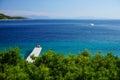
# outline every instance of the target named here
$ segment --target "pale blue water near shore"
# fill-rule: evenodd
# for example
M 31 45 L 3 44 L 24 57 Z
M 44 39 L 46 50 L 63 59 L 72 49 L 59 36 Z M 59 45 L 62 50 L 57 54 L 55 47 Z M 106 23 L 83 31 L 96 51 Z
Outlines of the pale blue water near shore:
M 38 42 L 42 47 L 42 54 L 46 51 L 50 49 L 51 49 L 60 54 L 64 53 L 66 55 L 70 54 L 68 53 L 76 54 L 80 51 L 82 51 L 86 48 L 90 50 L 93 54 L 98 51 L 102 51 L 104 55 L 108 52 L 112 51 L 115 55 L 120 56 L 120 20 L 17 20 L 9 20 L 7 21 L 0 21 L 0 48 L 1 52 L 4 48 L 14 47 L 15 46 L 19 46 L 21 50 L 21 56 L 23 57 L 31 51 L 36 45 Z M 96 25 L 92 27 L 91 28 L 90 23 L 94 23 Z

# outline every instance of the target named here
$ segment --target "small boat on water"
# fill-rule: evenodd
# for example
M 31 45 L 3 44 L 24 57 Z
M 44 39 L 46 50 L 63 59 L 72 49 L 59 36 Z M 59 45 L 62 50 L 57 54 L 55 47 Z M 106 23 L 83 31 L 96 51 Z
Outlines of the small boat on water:
M 90 26 L 94 26 L 94 24 L 92 23 L 90 23 Z
M 28 56 L 26 59 L 28 62 L 34 62 L 34 59 L 33 61 L 31 57 L 33 54 L 34 57 L 38 57 L 42 49 L 43 48 L 39 45 L 38 44 Z

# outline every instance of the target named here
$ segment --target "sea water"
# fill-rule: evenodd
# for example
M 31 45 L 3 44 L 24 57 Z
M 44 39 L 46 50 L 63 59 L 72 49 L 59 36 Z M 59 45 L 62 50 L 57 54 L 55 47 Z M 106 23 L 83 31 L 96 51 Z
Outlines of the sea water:
M 20 49 L 21 50 L 20 55 L 23 57 L 31 52 L 36 45 L 36 44 L 40 44 L 42 48 L 42 50 L 41 54 L 43 54 L 48 50 L 52 50 L 58 53 L 58 54 L 62 54 L 66 55 L 71 54 L 77 54 L 85 49 L 87 49 L 91 51 L 93 56 L 96 52 L 101 51 L 103 55 L 105 55 L 109 52 L 113 52 L 114 55 L 119 56 L 120 56 L 120 20 L 1 20 L 0 23 L 0 51 L 4 50 L 4 48 L 6 48 L 18 46 Z M 92 23 L 94 26 L 89 25 Z

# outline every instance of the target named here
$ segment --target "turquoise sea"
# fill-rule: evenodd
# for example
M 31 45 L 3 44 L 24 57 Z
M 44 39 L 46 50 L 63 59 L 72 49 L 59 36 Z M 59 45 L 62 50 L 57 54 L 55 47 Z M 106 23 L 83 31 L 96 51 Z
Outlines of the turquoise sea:
M 63 54 L 67 55 L 71 53 L 72 54 L 77 54 L 85 49 L 89 49 L 92 53 L 93 56 L 96 52 L 101 51 L 103 52 L 103 55 L 107 54 L 107 52 L 113 52 L 115 55 L 120 56 L 120 20 L 1 20 L 0 23 L 0 51 L 4 50 L 4 48 L 19 46 L 21 51 L 20 54 L 23 58 L 24 57 L 30 53 L 36 45 L 36 44 L 40 44 L 42 46 L 42 50 L 41 54 L 50 49 L 58 53 L 59 54 Z M 94 23 L 95 24 L 94 26 L 90 26 L 90 23 Z

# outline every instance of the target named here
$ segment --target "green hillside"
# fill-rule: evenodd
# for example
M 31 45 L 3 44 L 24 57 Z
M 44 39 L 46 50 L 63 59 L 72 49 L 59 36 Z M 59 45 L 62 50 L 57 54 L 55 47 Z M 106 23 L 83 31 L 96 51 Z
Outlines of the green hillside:
M 28 19 L 23 17 L 17 16 L 9 16 L 2 13 L 0 13 L 0 19 Z

